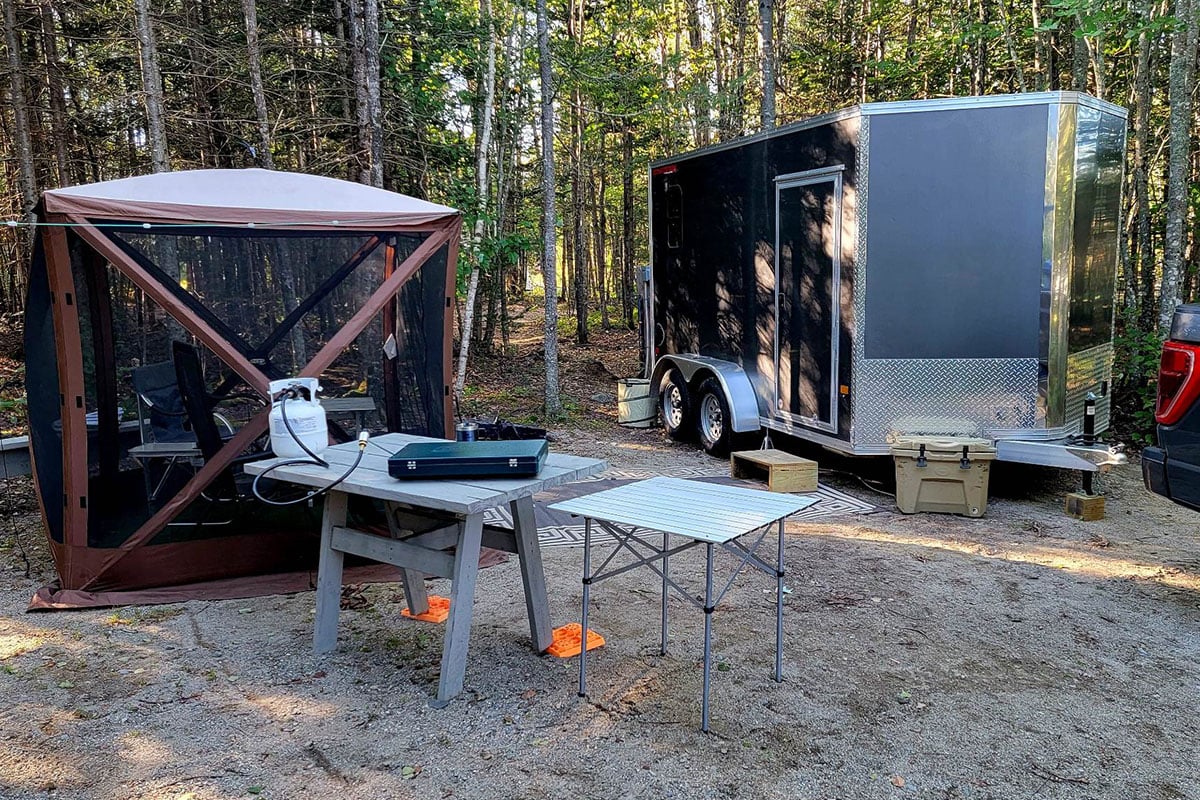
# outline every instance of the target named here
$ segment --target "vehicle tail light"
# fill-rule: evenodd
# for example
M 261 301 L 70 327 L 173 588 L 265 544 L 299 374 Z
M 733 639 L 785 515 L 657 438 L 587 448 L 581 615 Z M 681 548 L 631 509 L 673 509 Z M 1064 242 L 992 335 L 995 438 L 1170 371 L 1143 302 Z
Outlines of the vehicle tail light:
M 1169 425 L 1176 424 L 1200 397 L 1200 346 L 1171 341 L 1166 341 L 1163 346 L 1160 364 L 1155 420 L 1160 424 Z

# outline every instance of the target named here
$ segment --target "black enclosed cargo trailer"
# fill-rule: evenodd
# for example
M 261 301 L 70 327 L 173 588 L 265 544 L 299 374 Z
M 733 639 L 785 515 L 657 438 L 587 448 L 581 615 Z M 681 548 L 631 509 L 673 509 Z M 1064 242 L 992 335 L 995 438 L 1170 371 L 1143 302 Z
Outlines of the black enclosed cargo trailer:
M 736 436 L 766 429 L 783 431 L 849 454 L 882 454 L 897 434 L 941 434 L 991 438 L 1002 459 L 1091 471 L 1116 462 L 1120 455 L 1080 440 L 1085 403 L 1095 397 L 1098 432 L 1108 425 L 1113 348 L 1113 323 L 1126 112 L 1117 106 L 1077 93 L 1040 93 L 862 105 L 654 163 L 650 174 L 651 287 L 649 376 L 669 432 L 680 437 L 696 433 L 709 451 L 722 452 Z

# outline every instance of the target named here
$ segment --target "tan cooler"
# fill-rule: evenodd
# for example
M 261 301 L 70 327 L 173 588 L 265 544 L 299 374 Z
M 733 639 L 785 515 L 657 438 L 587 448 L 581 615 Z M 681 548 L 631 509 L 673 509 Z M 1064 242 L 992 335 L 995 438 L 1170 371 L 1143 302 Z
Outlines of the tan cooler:
M 957 514 L 981 518 L 986 511 L 990 465 L 996 457 L 996 450 L 991 441 L 974 438 L 938 436 L 904 436 L 896 439 L 891 448 L 896 470 L 896 497 L 899 510 L 907 514 L 925 512 Z

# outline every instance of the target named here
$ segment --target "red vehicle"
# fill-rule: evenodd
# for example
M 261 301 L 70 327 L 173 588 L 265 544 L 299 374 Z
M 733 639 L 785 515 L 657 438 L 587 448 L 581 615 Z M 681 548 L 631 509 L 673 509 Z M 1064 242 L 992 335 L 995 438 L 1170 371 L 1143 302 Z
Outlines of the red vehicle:
M 1145 449 L 1142 456 L 1143 479 L 1149 490 L 1190 508 L 1200 510 L 1200 388 L 1200 305 L 1181 305 L 1175 311 L 1169 338 L 1163 345 L 1159 374 L 1156 413 L 1158 446 Z

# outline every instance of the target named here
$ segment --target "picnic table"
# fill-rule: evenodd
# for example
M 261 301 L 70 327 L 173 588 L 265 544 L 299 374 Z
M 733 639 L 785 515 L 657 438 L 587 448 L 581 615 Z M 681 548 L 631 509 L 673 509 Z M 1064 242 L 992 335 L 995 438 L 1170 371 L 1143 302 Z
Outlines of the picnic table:
M 817 502 L 816 497 L 804 497 L 667 477 L 658 477 L 552 504 L 549 508 L 585 518 L 582 589 L 581 637 L 587 636 L 591 585 L 642 566 L 654 571 L 662 580 L 660 652 L 666 655 L 668 638 L 668 589 L 674 589 L 683 599 L 704 612 L 702 731 L 708 732 L 711 673 L 712 614 L 742 568 L 747 565 L 776 579 L 776 640 L 774 680 L 782 681 L 784 518 Z M 702 545 L 706 552 L 704 603 L 670 576 L 670 557 Z M 594 572 L 591 566 L 592 530 L 594 523 L 609 534 L 618 545 Z M 714 593 L 714 556 L 721 549 L 737 558 L 736 568 L 723 588 Z M 757 555 L 773 524 L 777 527 L 777 551 L 774 565 Z M 581 648 L 579 668 L 579 696 L 586 696 L 587 646 Z M 633 555 L 631 562 L 609 567 L 622 552 Z M 661 548 L 650 542 L 646 533 L 661 532 Z M 740 539 L 759 531 L 758 538 L 747 544 Z M 671 535 L 682 537 L 685 542 L 672 546 Z
M 314 651 L 321 654 L 336 648 L 344 556 L 350 554 L 399 567 L 409 613 L 415 616 L 430 611 L 423 578 L 428 575 L 451 579 L 452 585 L 435 706 L 443 706 L 462 691 L 480 552 L 482 545 L 517 554 L 520 564 L 531 636 L 536 651 L 543 652 L 553 643 L 547 595 L 532 496 L 549 488 L 597 474 L 606 468 L 605 461 L 551 452 L 537 476 L 499 479 L 467 478 L 436 480 L 397 480 L 388 475 L 387 458 L 407 443 L 441 441 L 424 437 L 393 433 L 370 439 L 359 467 L 325 497 L 318 572 Z M 331 466 L 289 465 L 273 469 L 269 477 L 315 488 L 329 485 L 353 463 L 358 453 L 357 441 L 328 448 L 322 456 Z M 347 528 L 347 502 L 351 494 L 383 501 L 390 536 Z M 483 524 L 485 511 L 507 504 L 512 512 L 513 529 Z M 283 459 L 272 459 L 249 463 L 244 468 L 249 475 L 258 475 Z

